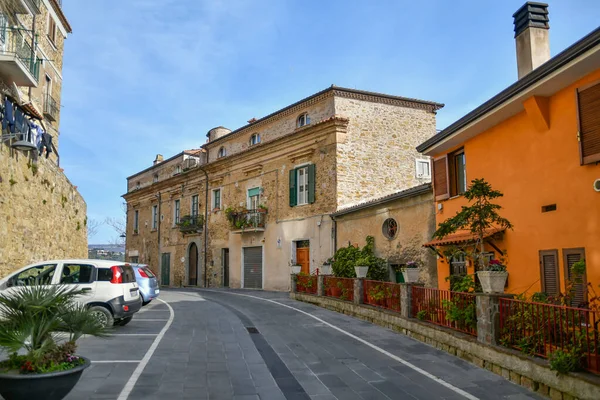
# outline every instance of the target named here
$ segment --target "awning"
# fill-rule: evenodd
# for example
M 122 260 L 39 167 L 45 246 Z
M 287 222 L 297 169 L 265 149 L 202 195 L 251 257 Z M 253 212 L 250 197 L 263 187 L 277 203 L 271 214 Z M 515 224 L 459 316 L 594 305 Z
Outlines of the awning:
M 39 120 L 43 120 L 43 116 L 31 102 L 28 103 L 20 106 L 23 110 L 26 113 L 33 117 L 38 119 Z
M 443 239 L 439 239 L 433 240 L 424 244 L 423 243 L 423 247 L 428 247 L 432 248 L 464 243 L 476 240 L 476 235 L 475 235 L 469 231 L 458 231 L 455 233 L 447 236 Z M 490 238 L 492 236 L 498 233 L 506 231 L 505 229 L 499 228 L 491 228 L 486 231 L 484 235 L 484 239 Z

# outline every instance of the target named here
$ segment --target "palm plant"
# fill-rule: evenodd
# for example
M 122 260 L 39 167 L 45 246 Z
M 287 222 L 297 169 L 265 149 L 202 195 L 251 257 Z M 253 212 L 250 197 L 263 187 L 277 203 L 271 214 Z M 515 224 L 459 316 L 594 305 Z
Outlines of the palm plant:
M 37 373 L 68 369 L 83 364 L 83 360 L 75 356 L 77 340 L 84 335 L 105 337 L 109 333 L 86 306 L 79 304 L 74 300 L 84 292 L 64 286 L 34 286 L 21 287 L 16 291 L 0 294 L 0 347 L 11 354 L 10 359 L 0 362 L 0 370 L 18 370 L 22 373 Z M 17 355 L 20 351 L 25 354 Z

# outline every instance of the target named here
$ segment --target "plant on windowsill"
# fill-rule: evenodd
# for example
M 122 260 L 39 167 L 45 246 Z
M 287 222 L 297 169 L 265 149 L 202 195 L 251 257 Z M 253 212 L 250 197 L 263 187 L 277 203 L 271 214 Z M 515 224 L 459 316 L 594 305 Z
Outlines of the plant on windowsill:
M 322 275 L 331 275 L 332 273 L 332 267 L 331 265 L 333 261 L 333 260 L 332 256 L 324 261 L 322 266 L 319 270 L 319 273 Z
M 133 232 L 134 235 L 137 235 L 139 233 L 138 230 L 139 229 L 134 229 Z
M 512 224 L 506 219 L 500 216 L 498 212 L 502 207 L 491 200 L 504 196 L 502 192 L 492 189 L 491 185 L 483 179 L 473 179 L 467 191 L 463 195 L 470 204 L 464 207 L 454 216 L 439 224 L 438 228 L 433 235 L 433 239 L 443 239 L 461 229 L 467 229 L 474 236 L 473 245 L 474 250 L 472 254 L 477 267 L 477 273 L 484 293 L 503 292 L 508 273 L 504 271 L 490 271 L 485 262 L 485 248 L 484 241 L 486 232 L 492 228 L 497 228 L 501 230 L 512 229 Z
M 268 207 L 262 204 L 259 204 L 259 205 L 256 210 L 258 212 L 263 213 L 267 213 L 268 209 Z
M 83 291 L 57 285 L 47 286 L 35 285 L 21 288 L 16 292 L 4 292 L 0 294 L 0 347 L 10 354 L 8 359 L 0 362 L 0 394 L 6 399 L 38 399 L 58 400 L 64 398 L 76 384 L 82 373 L 91 363 L 88 359 L 76 355 L 76 341 L 84 335 L 103 337 L 107 336 L 107 330 L 88 307 L 76 303 L 75 298 L 82 295 Z M 66 334 L 66 338 L 57 336 L 60 333 Z

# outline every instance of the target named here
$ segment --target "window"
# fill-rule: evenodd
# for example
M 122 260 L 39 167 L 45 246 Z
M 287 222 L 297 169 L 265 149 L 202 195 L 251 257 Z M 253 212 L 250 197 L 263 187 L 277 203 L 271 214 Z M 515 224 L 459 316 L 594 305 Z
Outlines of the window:
M 139 256 L 131 256 L 129 262 L 132 263 L 136 263 L 136 265 L 139 261 Z
M 57 31 L 56 23 L 52 17 L 48 14 L 47 35 L 50 40 L 54 45 L 56 42 L 56 29 Z
M 260 200 L 260 188 L 253 188 L 248 190 L 248 199 L 247 203 L 248 203 L 247 209 L 252 211 L 257 209 L 259 208 Z
M 153 183 L 157 183 L 159 179 L 158 173 L 157 175 L 156 173 L 153 177 Z
M 138 233 L 139 225 L 139 210 L 135 210 L 134 213 L 134 217 L 133 226 L 134 234 Z
M 261 138 L 260 134 L 253 134 L 250 138 L 250 143 L 251 147 L 253 145 L 259 144 L 261 142 Z
M 191 199 L 191 215 L 192 217 L 196 217 L 198 215 L 199 207 L 199 197 L 198 195 L 194 195 Z
M 176 165 L 174 175 L 180 174 L 181 172 L 181 167 L 180 165 Z
M 316 172 L 316 168 L 314 164 L 303 166 L 290 170 L 290 182 L 289 186 L 290 194 L 290 199 L 289 203 L 291 207 L 299 205 L 310 204 L 315 203 Z
M 221 158 L 226 156 L 226 151 L 224 147 L 222 147 L 218 150 L 217 157 L 217 158 Z
M 588 300 L 587 295 L 587 276 L 585 269 L 584 269 L 582 274 L 577 274 L 572 268 L 574 264 L 582 260 L 585 260 L 585 249 L 583 248 L 562 249 L 564 261 L 565 279 L 572 283 L 572 292 L 571 307 L 585 307 Z
M 155 206 L 152 206 L 152 229 L 155 230 L 157 229 L 158 221 L 158 213 L 157 215 L 158 210 L 158 206 L 157 205 L 153 205 Z
M 49 264 L 47 265 L 40 265 L 32 267 L 26 270 L 21 272 L 16 276 L 10 280 L 10 286 L 21 286 L 44 285 L 48 285 L 52 283 L 52 281 L 56 267 L 56 264 Z
M 93 275 L 94 267 L 91 265 L 69 264 L 64 264 L 62 268 L 62 272 L 60 282 L 62 284 L 85 284 L 93 282 Z
M 437 201 L 462 194 L 467 190 L 466 163 L 464 148 L 434 159 L 433 166 L 434 194 Z
M 382 228 L 382 232 L 385 237 L 389 239 L 393 239 L 396 235 L 398 230 L 398 226 L 396 220 L 392 218 L 389 218 L 384 221 Z
M 307 113 L 303 113 L 305 114 L 300 115 L 297 120 L 297 127 L 302 127 L 306 125 L 310 124 L 310 118 Z
M 450 260 L 450 275 L 455 276 L 466 275 L 467 271 L 466 266 L 466 258 L 464 253 L 459 253 L 452 256 Z
M 175 200 L 174 203 L 174 215 L 173 220 L 174 225 L 178 224 L 180 221 L 180 200 Z
M 416 177 L 419 178 L 431 178 L 430 165 L 430 164 L 429 160 L 417 159 L 416 162 Z
M 44 96 L 44 100 L 46 103 L 49 99 L 45 96 L 51 96 L 52 92 L 52 80 L 50 76 L 46 74 L 45 75 L 45 79 L 43 91 Z
M 140 183 L 138 180 L 136 183 L 135 189 L 140 189 Z
M 560 290 L 558 259 L 558 250 L 544 250 L 539 252 L 540 262 L 540 271 L 542 292 L 544 292 L 550 296 L 555 296 L 559 294 Z
M 580 150 L 580 161 L 581 165 L 592 164 L 600 161 L 600 82 L 594 82 L 593 84 L 577 89 L 578 123 L 578 139 Z
M 212 197 L 213 209 L 220 209 L 221 207 L 221 189 L 216 189 L 212 191 Z
M 451 159 L 450 163 L 452 167 L 451 174 L 450 172 L 451 180 L 451 196 L 456 196 L 461 194 L 465 192 L 467 187 L 466 174 L 466 161 L 464 151 L 462 149 L 456 152 L 450 154 Z

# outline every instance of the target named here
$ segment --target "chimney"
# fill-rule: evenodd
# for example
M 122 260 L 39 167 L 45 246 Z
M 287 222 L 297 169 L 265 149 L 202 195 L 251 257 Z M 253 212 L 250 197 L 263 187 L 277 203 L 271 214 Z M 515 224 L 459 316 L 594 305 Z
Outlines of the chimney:
M 155 159 L 153 163 L 153 165 L 156 165 L 160 163 L 164 160 L 163 156 L 161 154 L 157 154 Z
M 520 79 L 550 59 L 549 34 L 548 4 L 535 2 L 526 2 L 518 11 L 513 14 L 517 57 L 518 77 Z

